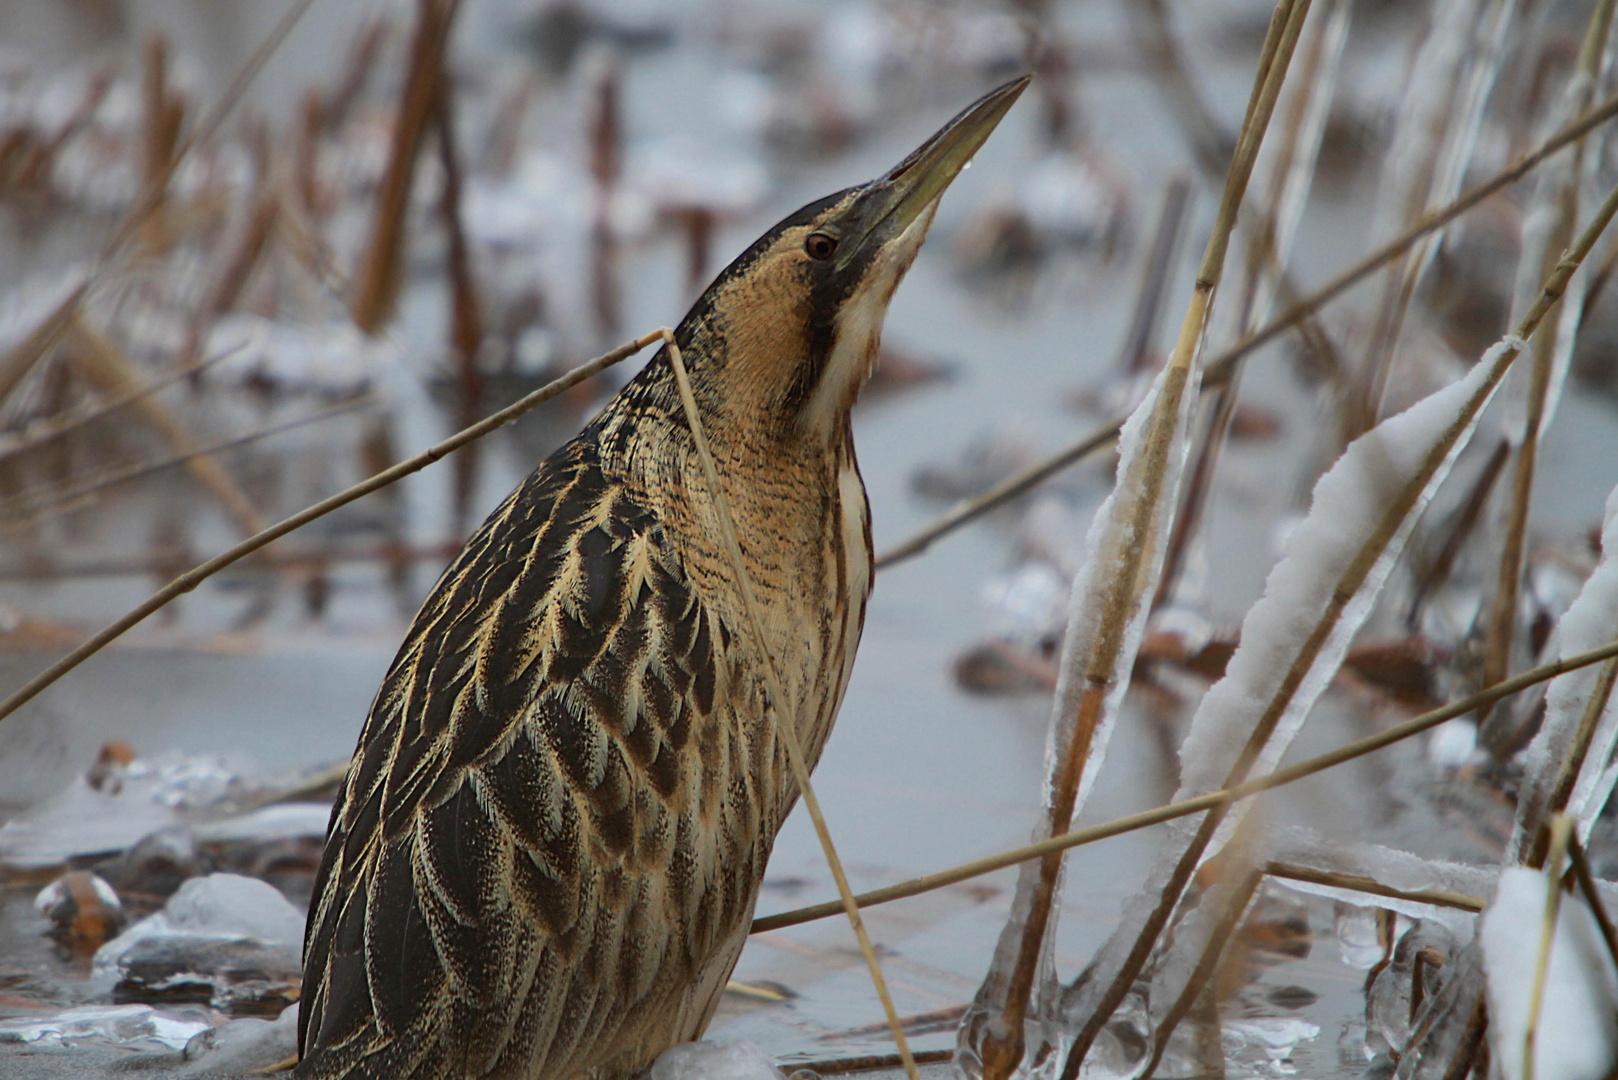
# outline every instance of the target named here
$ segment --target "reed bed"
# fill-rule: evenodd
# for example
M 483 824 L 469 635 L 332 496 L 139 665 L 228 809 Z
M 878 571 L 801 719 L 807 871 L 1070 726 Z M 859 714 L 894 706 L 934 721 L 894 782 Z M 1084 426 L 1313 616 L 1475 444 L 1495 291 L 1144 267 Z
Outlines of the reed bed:
M 1120 63 L 1159 96 L 1180 162 L 1145 199 L 1103 198 L 1107 226 L 1052 225 L 1028 202 L 971 209 L 932 242 L 984 306 L 1004 312 L 1005 353 L 1074 265 L 1132 282 L 1120 347 L 1073 340 L 1123 403 L 1056 449 L 1004 469 L 877 558 L 879 571 L 923 557 L 967 528 L 1000 529 L 1111 447 L 1110 492 L 1054 558 L 1067 598 L 1038 641 L 996 641 L 1049 699 L 1045 783 L 1018 796 L 1029 808 L 1030 843 L 876 889 L 855 892 L 790 734 L 787 748 L 839 899 L 760 914 L 755 935 L 845 915 L 899 1052 L 802 1059 L 821 1075 L 944 1064 L 968 1078 L 1227 1075 L 1248 1068 L 1225 1051 L 1267 902 L 1281 893 L 1374 914 L 1381 954 L 1366 972 L 1356 1061 L 1332 1075 L 1582 1077 L 1549 1025 L 1570 1023 L 1618 1069 L 1618 1034 L 1602 1019 L 1618 985 L 1611 791 L 1618 780 L 1618 497 L 1583 508 L 1592 538 L 1538 515 L 1568 399 L 1611 391 L 1610 330 L 1600 302 L 1618 251 L 1608 228 L 1618 200 L 1607 135 L 1618 114 L 1612 1 L 1442 0 L 1394 15 L 1341 0 L 1285 0 L 1230 20 L 1157 1 L 1128 10 L 1129 61 L 1088 50 L 1062 5 L 1026 5 L 1020 16 L 890 3 L 883 85 L 898 121 L 1008 66 L 1035 71 L 1044 113 L 1024 155 L 1116 196 L 1116 155 L 1086 111 L 1086 84 Z M 25 677 L 0 703 L 1 722 L 184 595 L 234 580 L 299 591 L 318 620 L 334 565 L 383 567 L 401 609 L 420 591 L 413 568 L 446 560 L 487 503 L 492 435 L 534 410 L 565 432 L 585 418 L 625 361 L 665 341 L 684 389 L 684 369 L 667 328 L 621 338 L 632 273 L 662 272 L 657 246 L 682 245 L 676 297 L 701 278 L 728 224 L 752 225 L 759 198 L 718 168 L 652 183 L 634 169 L 637 50 L 710 33 L 709 48 L 778 50 L 780 94 L 758 139 L 779 162 L 830 161 L 895 117 L 836 97 L 779 27 L 747 9 L 721 34 L 699 19 L 637 27 L 580 4 L 536 28 L 534 52 L 474 74 L 460 43 L 476 5 L 419 0 L 364 23 L 338 72 L 297 92 L 291 117 L 271 123 L 245 105 L 257 76 L 314 5 L 293 3 L 210 103 L 161 34 L 69 84 L 72 107 L 50 113 L 38 72 L 8 82 L 18 120 L 0 135 L 0 194 L 18 250 L 32 250 L 17 221 L 94 236 L 74 257 L 14 275 L 0 354 L 0 580 L 60 585 L 104 577 L 164 578 L 157 590 Z M 1422 763 L 1422 782 L 1496 806 L 1498 841 L 1451 859 L 1271 819 L 1264 794 L 1396 747 Z M 905 1018 L 887 989 L 882 945 L 861 914 L 1015 867 L 1006 921 L 971 999 Z M 1205 578 L 1220 571 L 1217 516 L 1242 484 L 1238 429 L 1256 377 L 1293 386 L 1285 473 L 1301 487 L 1282 552 L 1244 610 L 1214 612 Z M 1156 852 L 1135 897 L 1077 969 L 1059 945 L 1071 850 L 1152 827 Z M 1172 753 L 1171 798 L 1148 811 L 1081 822 L 1121 725 L 1157 726 Z M 442 535 L 421 536 L 395 483 L 454 456 Z M 1368 734 L 1303 758 L 1300 739 L 1328 706 L 1354 714 Z M 508 206 L 541 169 L 563 169 L 571 186 L 550 205 L 520 204 L 545 227 L 512 226 Z M 437 434 L 400 453 L 409 395 L 446 402 Z M 1399 94 L 1369 95 L 1363 67 L 1399 41 Z M 1219 64 L 1251 86 L 1241 117 L 1207 89 Z M 1319 239 L 1328 212 L 1356 214 L 1351 244 Z M 122 520 L 139 522 L 151 545 L 108 543 Z M 955 1046 L 912 1051 L 906 1039 L 948 1030 Z M 1332 157 L 1366 111 L 1375 133 Z M 1182 301 L 1184 314 L 1167 349 L 1160 323 Z M 1590 946 L 1572 975 L 1565 940 Z M 973 53 L 997 26 L 1007 45 Z M 759 1009 L 788 999 L 752 988 Z

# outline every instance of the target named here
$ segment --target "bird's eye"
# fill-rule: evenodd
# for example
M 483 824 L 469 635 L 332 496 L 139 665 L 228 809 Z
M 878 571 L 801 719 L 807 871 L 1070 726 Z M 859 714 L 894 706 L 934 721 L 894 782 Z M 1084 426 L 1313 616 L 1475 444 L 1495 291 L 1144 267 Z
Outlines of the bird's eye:
M 830 258 L 836 250 L 837 242 L 832 236 L 822 232 L 815 232 L 808 236 L 805 243 L 805 251 L 812 259 L 823 260 Z

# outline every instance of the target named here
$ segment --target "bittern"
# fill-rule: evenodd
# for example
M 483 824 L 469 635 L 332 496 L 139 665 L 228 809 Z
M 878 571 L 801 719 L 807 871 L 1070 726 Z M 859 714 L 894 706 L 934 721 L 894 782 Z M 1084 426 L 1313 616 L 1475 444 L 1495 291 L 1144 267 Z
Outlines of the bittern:
M 399 1080 L 475 1077 L 617 1080 L 637 1075 L 670 1045 L 702 1035 L 744 943 L 775 833 L 799 795 L 776 726 L 791 716 L 811 767 L 823 748 L 849 679 L 873 574 L 868 503 L 852 444 L 849 412 L 874 366 L 888 303 L 922 243 L 943 193 L 1027 85 L 1024 77 L 985 95 L 881 178 L 810 203 L 770 229 L 717 277 L 674 331 L 760 608 L 764 639 L 755 641 L 665 346 L 579 434 L 543 463 L 475 532 L 426 600 L 376 696 L 334 810 L 307 928 L 297 1077 Z M 790 708 L 776 709 L 761 674 L 772 657 Z

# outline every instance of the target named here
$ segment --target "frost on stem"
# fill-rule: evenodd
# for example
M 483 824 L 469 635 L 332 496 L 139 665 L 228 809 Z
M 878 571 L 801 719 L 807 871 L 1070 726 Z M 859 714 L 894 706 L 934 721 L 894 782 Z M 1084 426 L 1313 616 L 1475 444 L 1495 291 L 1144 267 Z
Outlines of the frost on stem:
M 1399 557 L 1411 531 L 1476 426 L 1478 415 L 1522 341 L 1510 336 L 1491 348 L 1469 374 L 1356 439 L 1316 486 L 1310 514 L 1289 536 L 1282 561 L 1271 571 L 1263 596 L 1248 612 L 1224 679 L 1209 690 L 1198 708 L 1181 751 L 1182 783 L 1175 800 L 1193 797 L 1273 770 L 1314 704 L 1334 676 Z M 1085 973 L 1065 992 L 1062 1010 L 1070 1038 L 1080 1026 L 1096 1027 L 1097 1016 L 1143 939 L 1155 939 L 1185 886 L 1185 865 L 1203 862 L 1223 846 L 1243 816 L 1245 805 L 1233 806 L 1211 837 L 1199 837 L 1199 819 L 1177 821 L 1140 900 L 1126 906 L 1124 917 Z M 1174 936 L 1133 980 L 1134 989 L 1113 1015 L 1135 1017 L 1148 1046 L 1158 1037 L 1156 1018 L 1168 1004 L 1157 999 L 1163 988 L 1151 986 L 1152 972 L 1187 966 L 1172 954 L 1179 940 Z M 1104 1057 L 1115 1050 L 1105 1029 L 1096 1038 L 1094 1057 Z M 1269 725 L 1255 730 L 1255 719 L 1263 717 Z
M 1568 672 L 1553 680 L 1547 691 L 1544 723 L 1524 753 L 1524 778 L 1511 856 L 1521 859 L 1541 824 L 1552 814 L 1564 811 L 1577 817 L 1579 836 L 1585 837 L 1618 781 L 1618 766 L 1611 763 L 1618 746 L 1618 711 L 1610 691 L 1609 662 Z M 1607 499 L 1604 518 L 1601 559 L 1556 627 L 1557 654 L 1561 659 L 1605 644 L 1618 637 L 1618 534 L 1618 488 Z M 1581 732 L 1588 718 L 1594 726 Z
M 1086 537 L 1083 560 L 1072 584 L 1069 615 L 1046 750 L 1045 810 L 1032 836 L 1036 842 L 1065 829 L 1083 807 L 1106 753 L 1149 612 L 1149 600 L 1161 570 L 1187 450 L 1188 415 L 1197 400 L 1200 369 L 1194 363 L 1180 394 L 1167 448 L 1151 446 L 1154 417 L 1172 372 L 1161 372 L 1121 431 L 1116 486 L 1096 513 Z M 1024 863 L 1010 915 L 983 983 L 961 1026 L 956 1067 L 970 1076 L 983 1076 L 985 1043 L 1015 1045 L 1018 1033 L 1007 1028 L 1020 1010 L 1014 985 L 1020 957 L 1027 976 L 1024 938 L 1040 920 L 1043 924 L 1023 1026 L 1024 1061 L 1056 1038 L 1054 1008 L 1058 990 L 1052 954 L 1062 883 L 1059 867 L 1053 885 L 1042 881 L 1044 862 Z M 1088 725 L 1081 719 L 1084 696 L 1100 694 L 1100 704 Z M 1069 776 L 1071 795 L 1063 792 L 1063 775 Z M 1137 526 L 1145 518 L 1144 536 Z

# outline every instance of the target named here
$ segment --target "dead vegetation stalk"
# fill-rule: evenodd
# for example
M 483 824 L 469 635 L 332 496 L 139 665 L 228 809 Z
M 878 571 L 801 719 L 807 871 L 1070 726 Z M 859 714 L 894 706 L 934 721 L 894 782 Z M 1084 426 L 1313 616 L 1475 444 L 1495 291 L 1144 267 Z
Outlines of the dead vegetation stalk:
M 852 927 L 909 1079 L 919 1080 L 919 1073 L 898 1015 L 811 782 L 809 768 L 798 735 L 796 711 L 785 691 L 768 645 L 750 575 L 745 562 L 724 491 L 676 339 L 670 330 L 660 332 L 675 377 L 683 409 L 711 497 L 721 537 L 734 572 L 749 626 L 762 667 L 776 731 L 784 745 L 790 769 L 838 889 L 844 911 Z
M 1524 1039 L 1521 1075 L 1524 1080 L 1534 1080 L 1536 1043 L 1543 1009 L 1551 952 L 1555 941 L 1562 897 L 1562 866 L 1574 829 L 1575 819 L 1567 815 L 1560 815 L 1552 823 L 1547 879 L 1547 892 L 1538 958 L 1531 993 L 1529 1011 Z
M 1423 714 L 1380 733 L 1232 787 L 1064 834 L 891 886 L 856 895 L 856 902 L 864 908 L 929 892 L 1063 850 L 1067 850 L 1220 807 L 1296 781 L 1402 741 L 1567 672 L 1618 657 L 1618 640 L 1598 648 L 1532 669 L 1488 689 Z M 751 932 L 758 933 L 813 921 L 840 913 L 843 906 L 835 900 L 755 919 Z
M 179 466 L 184 466 L 193 471 L 216 455 L 375 405 L 379 399 L 370 395 L 363 395 L 312 414 L 265 427 L 203 447 L 190 447 L 161 460 L 136 464 L 89 477 L 78 485 L 31 499 L 26 494 L 0 502 L 0 517 L 7 518 L 0 530 L 8 533 L 24 525 L 32 525 L 45 511 L 70 509 L 85 505 L 101 492 Z M 216 462 L 210 463 L 223 475 L 223 467 Z M 202 475 L 214 475 L 206 470 L 202 470 Z
M 445 47 L 458 0 L 419 0 L 417 25 L 395 122 L 387 167 L 378 190 L 366 252 L 357 277 L 351 312 L 355 324 L 368 334 L 377 334 L 393 315 L 403 277 L 405 258 L 405 223 L 422 140 L 434 112 Z
M 1618 115 L 1618 94 L 1613 95 L 1490 179 L 1466 192 L 1452 203 L 1419 219 L 1404 233 L 1368 255 L 1324 285 L 1295 302 L 1264 326 L 1205 362 L 1204 391 L 1226 380 L 1238 359 L 1267 344 L 1407 250 L 1424 235 L 1443 226 L 1526 176 L 1551 156 Z M 1120 417 L 995 487 L 947 512 L 936 522 L 877 557 L 876 565 L 879 570 L 926 550 L 936 540 L 1027 491 L 1116 439 L 1125 421 Z
M 1504 541 L 1484 651 L 1483 681 L 1486 685 L 1505 677 L 1511 665 L 1526 551 L 1526 537 L 1539 445 L 1546 419 L 1547 399 L 1562 335 L 1548 332 L 1535 340 L 1526 414 L 1516 451 Z M 1552 187 L 1546 195 L 1556 217 L 1542 249 L 1538 278 L 1548 276 L 1561 252 L 1574 236 L 1579 209 L 1581 183 L 1585 173 L 1585 141 L 1581 138 L 1570 148 L 1571 162 L 1564 162 L 1561 172 L 1542 175 L 1540 185 Z M 1592 12 L 1569 94 L 1573 97 L 1569 112 L 1575 115 L 1586 110 L 1593 95 L 1612 21 L 1614 0 L 1600 0 Z M 1560 302 L 1551 310 L 1557 315 L 1563 310 Z
M 1094 636 L 1083 634 L 1076 622 L 1068 627 L 1054 730 L 1068 735 L 1052 770 L 1046 816 L 1040 830 L 1053 836 L 1068 831 L 1096 736 L 1105 721 L 1112 688 L 1133 662 L 1127 641 L 1130 626 L 1152 594 L 1161 563 L 1149 560 L 1160 517 L 1170 517 L 1177 492 L 1177 463 L 1170 460 L 1182 443 L 1186 391 L 1195 394 L 1199 375 L 1196 365 L 1206 330 L 1208 314 L 1223 271 L 1227 249 L 1266 130 L 1312 0 L 1282 0 L 1276 6 L 1216 220 L 1199 267 L 1193 293 L 1148 420 L 1137 481 L 1114 497 L 1129 500 L 1117 508 L 1113 527 L 1136 541 L 1118 546 L 1117 563 L 1093 598 L 1098 604 Z M 1009 974 L 990 973 L 978 1000 L 999 1015 L 986 1026 L 976 1047 L 985 1080 L 1006 1080 L 1021 1066 L 1025 1051 L 1025 1020 L 1050 926 L 1050 917 L 1061 878 L 1062 855 L 1055 852 L 1043 860 L 1031 890 Z
M 68 672 L 178 597 L 190 592 L 212 575 L 308 523 L 422 469 L 472 441 L 482 437 L 585 380 L 639 352 L 654 341 L 661 340 L 662 330 L 643 335 L 578 367 L 509 406 L 428 449 L 271 526 L 182 575 L 32 679 L 0 703 L 1 722 Z
M 1246 779 L 1332 635 L 1348 604 L 1357 596 L 1386 549 L 1418 504 L 1427 486 L 1466 435 L 1523 348 L 1541 324 L 1618 209 L 1618 187 L 1614 188 L 1572 249 L 1562 257 L 1483 380 L 1459 414 L 1431 446 L 1404 488 L 1388 503 L 1375 527 L 1346 567 L 1316 625 L 1303 642 L 1222 786 L 1231 787 Z M 1139 937 L 1076 1038 L 1064 1069 L 1063 1080 L 1074 1080 L 1085 1053 L 1146 964 L 1178 904 L 1199 861 L 1210 846 L 1229 806 L 1224 804 L 1208 813 L 1178 860 Z

